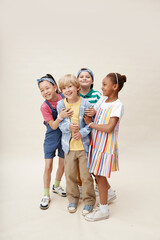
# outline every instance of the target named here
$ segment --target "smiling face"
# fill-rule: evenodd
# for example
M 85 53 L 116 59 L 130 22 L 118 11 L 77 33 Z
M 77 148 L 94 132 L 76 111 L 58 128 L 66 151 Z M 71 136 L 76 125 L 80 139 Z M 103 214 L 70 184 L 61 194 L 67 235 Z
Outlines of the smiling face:
M 114 84 L 110 78 L 111 77 L 105 77 L 102 82 L 102 88 L 101 88 L 103 92 L 103 96 L 108 96 L 108 97 L 112 96 L 115 92 L 116 88 L 117 90 L 116 84 Z
M 91 76 L 88 72 L 84 71 L 83 71 L 79 74 L 78 79 L 81 87 L 84 88 L 86 87 L 87 89 L 89 87 L 90 88 L 93 83 L 93 80 Z
M 50 82 L 45 80 L 41 82 L 40 81 L 39 88 L 44 99 L 48 100 L 49 101 L 54 101 L 54 99 L 55 99 L 57 95 L 56 91 L 57 89 L 56 85 L 54 85 Z
M 63 85 L 62 92 L 65 97 L 65 99 L 66 97 L 68 101 L 73 100 L 71 101 L 77 100 L 78 94 L 79 93 L 77 93 L 79 89 L 71 83 L 66 84 L 64 87 Z

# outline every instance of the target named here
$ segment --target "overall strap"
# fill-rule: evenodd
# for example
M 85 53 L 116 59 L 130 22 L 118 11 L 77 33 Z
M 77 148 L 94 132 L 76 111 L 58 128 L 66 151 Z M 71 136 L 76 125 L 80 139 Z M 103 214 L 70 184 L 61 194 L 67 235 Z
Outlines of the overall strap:
M 63 94 L 61 92 L 59 93 L 63 99 L 65 98 Z
M 52 111 L 53 109 L 53 108 L 51 104 L 46 100 L 45 99 L 45 103 L 51 108 Z

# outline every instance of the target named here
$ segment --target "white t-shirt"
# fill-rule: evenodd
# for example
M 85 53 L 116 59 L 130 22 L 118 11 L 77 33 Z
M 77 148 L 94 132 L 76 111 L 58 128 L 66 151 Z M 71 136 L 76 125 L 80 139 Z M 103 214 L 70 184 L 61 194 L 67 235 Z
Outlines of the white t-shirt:
M 122 118 L 124 111 L 124 107 L 121 101 L 118 98 L 116 101 L 110 102 L 104 102 L 106 101 L 108 97 L 101 97 L 98 102 L 94 105 L 94 109 L 97 111 L 100 106 L 102 109 L 106 109 L 112 106 L 113 105 L 114 105 L 110 115 L 110 117 L 118 117 L 120 119 Z

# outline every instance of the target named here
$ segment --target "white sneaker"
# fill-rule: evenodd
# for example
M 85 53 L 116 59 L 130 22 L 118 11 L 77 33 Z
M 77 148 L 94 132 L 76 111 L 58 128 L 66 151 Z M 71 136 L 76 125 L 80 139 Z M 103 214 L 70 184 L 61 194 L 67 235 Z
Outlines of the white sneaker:
M 109 204 L 114 200 L 117 198 L 115 191 L 111 190 L 113 191 L 108 191 L 108 204 Z
M 58 194 L 63 197 L 66 197 L 66 193 L 62 187 L 60 186 L 59 185 L 56 189 L 54 186 L 54 184 L 52 189 L 54 193 Z
M 108 211 L 105 213 L 104 213 L 98 208 L 96 209 L 92 212 L 90 213 L 85 216 L 85 220 L 90 221 L 92 222 L 101 220 L 106 219 L 109 217 L 109 211 Z
M 40 204 L 40 208 L 44 210 L 49 208 L 50 199 L 51 198 L 47 196 L 43 196 L 43 197 Z
M 80 199 L 82 199 L 82 186 L 77 185 L 79 186 L 78 187 L 80 195 Z

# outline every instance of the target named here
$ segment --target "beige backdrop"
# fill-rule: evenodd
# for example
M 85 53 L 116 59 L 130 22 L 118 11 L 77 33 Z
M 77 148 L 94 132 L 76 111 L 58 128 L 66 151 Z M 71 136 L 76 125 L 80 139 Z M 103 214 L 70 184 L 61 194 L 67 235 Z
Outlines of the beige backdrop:
M 160 131 L 159 127 L 160 117 L 160 74 L 159 70 L 160 56 L 160 36 L 159 32 L 160 20 L 160 0 L 136 0 L 132 1 L 124 0 L 83 0 L 79 1 L 73 0 L 63 1 L 48 0 L 44 1 L 40 0 L 1 0 L 0 7 L 1 41 L 1 66 L 0 70 L 1 114 L 0 126 L 1 132 L 0 158 L 1 170 L 1 177 L 0 186 L 1 192 L 0 205 L 1 215 L 0 236 L 2 240 L 28 240 L 53 239 L 57 240 L 68 239 L 108 239 L 112 240 L 122 239 L 126 240 L 135 239 L 148 240 L 146 239 L 160 240 L 159 228 L 160 224 L 159 208 L 160 188 L 160 178 L 159 173 L 160 161 L 158 152 Z M 78 210 L 73 216 L 67 212 L 67 200 L 51 193 L 52 202 L 49 209 L 45 211 L 39 210 L 39 205 L 43 191 L 43 183 L 42 179 L 44 164 L 42 147 L 45 129 L 42 123 L 43 119 L 39 110 L 43 100 L 37 87 L 36 79 L 50 72 L 57 80 L 66 73 L 76 74 L 80 67 L 89 67 L 95 73 L 95 83 L 94 88 L 101 91 L 101 82 L 104 76 L 110 72 L 118 72 L 127 76 L 127 82 L 119 96 L 125 107 L 125 114 L 121 123 L 119 137 L 120 161 L 120 171 L 111 175 L 110 183 L 117 193 L 117 199 L 110 206 L 110 216 L 109 220 L 93 223 L 86 222 L 80 214 L 84 204 L 80 202 Z M 52 183 L 54 182 L 55 172 L 57 165 L 57 159 L 55 159 L 52 177 Z M 61 186 L 65 187 L 65 178 L 63 177 Z

